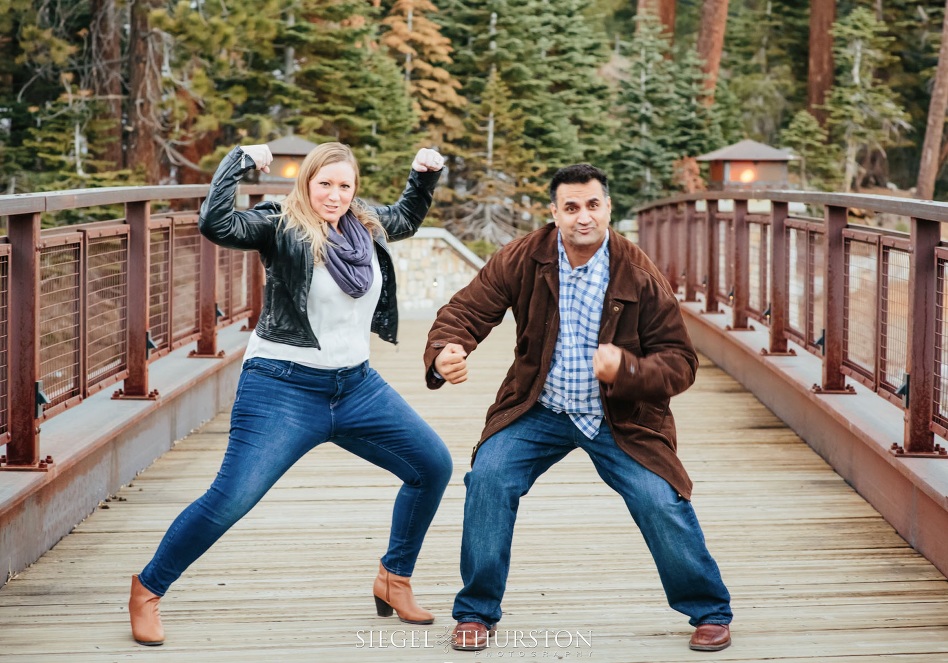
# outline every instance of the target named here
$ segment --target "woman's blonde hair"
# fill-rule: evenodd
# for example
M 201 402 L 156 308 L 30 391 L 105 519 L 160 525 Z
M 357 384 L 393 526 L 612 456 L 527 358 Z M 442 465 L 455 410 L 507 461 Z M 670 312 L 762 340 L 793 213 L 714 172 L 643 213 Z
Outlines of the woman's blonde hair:
M 279 216 L 279 223 L 283 224 L 285 230 L 296 229 L 312 247 L 315 265 L 323 261 L 328 240 L 328 223 L 317 214 L 310 203 L 309 190 L 310 182 L 324 166 L 341 162 L 349 163 L 353 168 L 355 175 L 353 198 L 349 209 L 362 224 L 374 235 L 378 232 L 384 234 L 384 230 L 375 215 L 356 198 L 360 185 L 360 176 L 358 163 L 352 150 L 346 145 L 336 142 L 322 143 L 312 150 L 303 161 L 293 188 L 282 203 L 282 210 Z

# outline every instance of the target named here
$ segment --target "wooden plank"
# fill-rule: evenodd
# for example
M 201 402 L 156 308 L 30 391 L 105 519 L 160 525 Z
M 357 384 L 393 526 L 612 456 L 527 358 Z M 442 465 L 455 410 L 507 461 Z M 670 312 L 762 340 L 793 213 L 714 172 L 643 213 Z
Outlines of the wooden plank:
M 4 661 L 112 661 L 160 656 L 168 661 L 476 661 L 491 658 L 539 658 L 660 663 L 700 660 L 686 645 L 691 630 L 684 618 L 667 607 L 653 562 L 621 499 L 602 483 L 585 454 L 574 452 L 544 475 L 522 503 L 516 533 L 500 645 L 477 655 L 445 650 L 444 639 L 459 578 L 458 562 L 464 494 L 463 477 L 487 408 L 511 357 L 513 325 L 503 324 L 471 358 L 471 381 L 430 393 L 422 384 L 421 348 L 428 323 L 407 320 L 399 347 L 373 344 L 373 364 L 443 436 L 455 459 L 455 472 L 421 554 L 412 584 L 421 603 L 436 613 L 436 624 L 418 628 L 374 615 L 370 586 L 387 540 L 389 511 L 399 483 L 389 475 L 328 443 L 307 456 L 282 479 L 268 496 L 175 584 L 161 605 L 169 641 L 158 650 L 139 647 L 130 640 L 126 609 L 129 575 L 144 566 L 176 513 L 205 490 L 220 465 L 229 425 L 225 413 L 186 439 L 80 525 L 34 565 L 0 589 L 0 647 Z M 912 549 L 814 453 L 765 408 L 704 357 L 697 384 L 673 403 L 680 431 L 679 450 L 695 482 L 695 507 L 734 599 L 734 645 L 715 660 L 849 663 L 886 659 L 922 663 L 948 660 L 948 582 Z M 574 638 L 570 645 L 512 643 L 516 630 Z M 589 635 L 591 646 L 577 640 L 577 634 Z

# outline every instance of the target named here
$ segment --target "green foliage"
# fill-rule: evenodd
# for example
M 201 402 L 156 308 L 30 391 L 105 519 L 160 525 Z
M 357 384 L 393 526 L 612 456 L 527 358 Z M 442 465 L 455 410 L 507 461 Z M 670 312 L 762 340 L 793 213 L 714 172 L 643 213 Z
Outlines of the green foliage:
M 892 39 L 884 35 L 885 26 L 878 21 L 870 10 L 859 7 L 834 25 L 834 54 L 836 66 L 836 82 L 829 94 L 825 106 L 828 112 L 828 127 L 832 138 L 843 145 L 844 161 L 843 187 L 846 192 L 859 183 L 859 156 L 876 151 L 884 154 L 887 147 L 897 143 L 905 131 L 910 130 L 909 116 L 902 107 L 898 96 L 879 79 L 876 72 L 892 62 L 893 57 L 890 50 Z
M 481 102 L 470 116 L 469 123 L 471 141 L 467 157 L 463 165 L 466 177 L 465 188 L 456 194 L 455 208 L 447 226 L 463 239 L 482 240 L 494 245 L 503 245 L 525 230 L 532 229 L 535 217 L 540 211 L 542 194 L 534 152 L 528 147 L 524 132 L 526 122 L 524 113 L 515 106 L 509 90 L 496 70 L 492 68 L 481 96 Z
M 495 246 L 543 222 L 546 182 L 556 167 L 586 160 L 609 172 L 617 215 L 640 202 L 666 195 L 681 185 L 681 161 L 746 137 L 793 148 L 803 159 L 794 163 L 802 186 L 819 189 L 887 181 L 912 182 L 927 115 L 944 8 L 941 0 L 839 0 L 836 32 L 836 85 L 827 101 L 828 133 L 805 112 L 808 51 L 808 3 L 795 0 L 731 0 L 719 83 L 710 106 L 695 50 L 702 0 L 679 0 L 673 44 L 654 24 L 635 20 L 635 0 L 254 0 L 150 0 L 148 69 L 162 74 L 147 98 L 163 182 L 203 182 L 232 144 L 273 140 L 292 132 L 316 142 L 336 139 L 351 145 L 361 160 L 366 196 L 388 203 L 400 192 L 414 150 L 436 143 L 448 156 L 449 172 L 438 191 L 436 216 L 460 235 Z M 92 50 L 105 3 L 0 0 L 0 193 L 145 182 L 145 173 L 129 171 L 129 121 L 139 110 L 132 90 L 129 31 L 120 29 L 117 61 L 105 62 Z M 105 66 L 120 78 L 118 92 L 103 92 L 97 74 Z M 116 25 L 130 26 L 129 1 L 115 0 Z M 701 184 L 692 162 L 690 182 Z
M 685 49 L 673 58 L 668 36 L 662 32 L 662 27 L 654 17 L 647 15 L 636 18 L 637 27 L 621 82 L 617 113 L 623 125 L 614 156 L 614 186 L 611 193 L 616 209 L 623 213 L 630 211 L 635 205 L 664 196 L 675 189 L 675 163 L 686 157 L 694 157 L 722 146 L 725 136 L 725 129 L 716 106 L 710 105 L 699 60 L 692 49 Z
M 726 73 L 729 89 L 736 101 L 733 110 L 740 119 L 744 135 L 758 141 L 771 144 L 776 141 L 779 131 L 793 111 L 803 106 L 805 90 L 805 68 L 802 78 L 798 78 L 793 66 L 794 32 L 787 27 L 800 24 L 805 18 L 800 7 L 780 7 L 772 0 L 748 0 L 739 4 L 728 26 L 722 68 Z
M 298 132 L 314 142 L 333 140 L 351 145 L 362 162 L 366 195 L 385 202 L 402 189 L 417 137 L 414 133 L 417 121 L 397 64 L 383 52 L 377 40 L 378 26 L 374 10 L 361 1 L 305 0 L 302 4 L 302 20 L 292 29 L 296 39 L 296 55 L 299 68 L 295 76 L 295 84 L 304 91 L 306 99 L 289 123 L 296 125 Z
M 595 12 L 586 0 L 448 0 L 441 5 L 442 32 L 455 44 L 454 62 L 447 68 L 463 84 L 462 93 L 469 101 L 468 135 L 456 144 L 461 155 L 452 175 L 465 181 L 461 204 L 454 212 L 458 225 L 476 217 L 482 225 L 474 231 L 506 236 L 539 223 L 539 218 L 531 218 L 546 202 L 541 194 L 549 177 L 557 167 L 587 159 L 605 167 L 618 124 L 608 114 L 612 91 L 598 71 L 608 59 L 602 32 L 595 29 Z M 494 113 L 493 154 L 499 155 L 508 148 L 523 156 L 487 163 L 489 116 Z M 509 215 L 472 216 L 471 205 L 483 212 L 505 204 L 511 207 Z M 512 129 L 500 130 L 502 124 L 522 127 L 512 134 Z M 470 196 L 484 196 L 475 202 Z M 505 227 L 496 231 L 497 222 Z
M 793 118 L 788 126 L 781 134 L 781 144 L 785 147 L 790 148 L 798 158 L 789 164 L 791 171 L 795 171 L 799 179 L 799 185 L 801 189 L 831 190 L 838 186 L 841 176 L 839 165 L 839 151 L 836 145 L 827 145 L 828 133 L 819 123 L 813 115 L 805 110 L 800 110 Z

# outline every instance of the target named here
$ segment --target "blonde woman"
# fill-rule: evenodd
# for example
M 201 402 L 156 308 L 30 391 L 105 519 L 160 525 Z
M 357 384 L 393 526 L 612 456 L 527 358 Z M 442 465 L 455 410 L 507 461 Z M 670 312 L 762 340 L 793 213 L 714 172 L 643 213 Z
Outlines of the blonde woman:
M 409 581 L 425 535 L 453 470 L 450 454 L 438 434 L 368 365 L 370 331 L 393 343 L 397 332 L 395 271 L 385 242 L 412 237 L 427 214 L 444 159 L 435 150 L 421 149 L 415 157 L 406 188 L 394 206 L 368 207 L 357 198 L 360 168 L 350 148 L 337 142 L 317 146 L 305 159 L 293 189 L 282 204 L 265 202 L 248 211 L 234 211 L 237 182 L 254 167 L 268 173 L 272 156 L 265 144 L 234 148 L 220 164 L 200 213 L 200 231 L 211 241 L 227 248 L 259 251 L 267 272 L 265 298 L 260 319 L 249 341 L 233 407 L 229 442 L 220 470 L 208 491 L 183 511 L 171 525 L 150 562 L 139 575 L 133 576 L 129 608 L 133 637 L 142 645 L 160 645 L 165 640 L 157 604 L 173 582 L 236 522 L 247 513 L 296 461 L 317 445 L 329 441 L 395 474 L 403 483 L 395 501 L 388 549 L 382 558 L 373 591 L 379 616 L 390 616 L 394 610 L 405 623 L 432 624 L 434 615 L 416 605 Z

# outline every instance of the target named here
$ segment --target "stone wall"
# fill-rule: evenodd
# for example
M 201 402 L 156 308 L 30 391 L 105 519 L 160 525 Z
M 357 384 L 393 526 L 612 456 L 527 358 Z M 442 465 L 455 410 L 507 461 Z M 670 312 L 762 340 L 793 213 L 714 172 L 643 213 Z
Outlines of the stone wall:
M 389 244 L 397 272 L 399 315 L 405 318 L 424 318 L 433 317 L 437 310 L 448 301 L 455 292 L 469 283 L 485 262 L 469 250 L 455 237 L 446 230 L 438 228 L 422 228 L 413 238 Z

